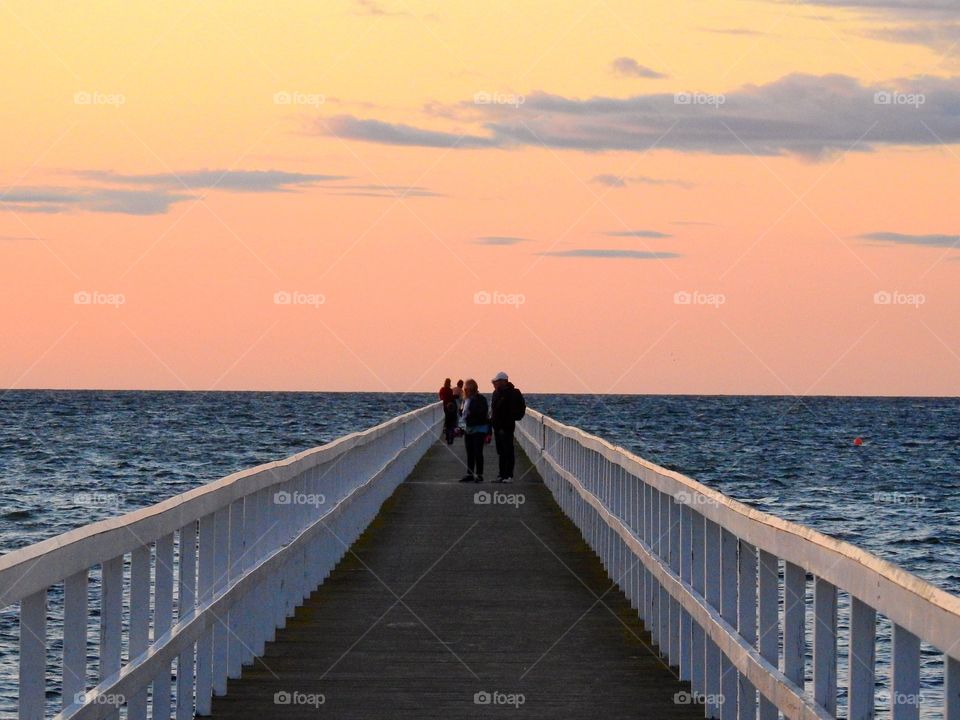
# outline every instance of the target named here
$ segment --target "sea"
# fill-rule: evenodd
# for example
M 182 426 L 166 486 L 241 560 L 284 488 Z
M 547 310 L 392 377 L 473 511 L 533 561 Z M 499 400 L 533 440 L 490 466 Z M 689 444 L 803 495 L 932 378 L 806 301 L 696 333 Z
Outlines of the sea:
M 742 396 L 552 395 L 527 395 L 528 406 L 602 437 L 649 460 L 682 473 L 750 505 L 852 543 L 901 566 L 950 593 L 960 594 L 960 399 Z M 15 390 L 0 394 L 0 553 L 6 553 L 91 522 L 145 507 L 238 470 L 283 457 L 376 424 L 432 401 L 434 394 L 410 393 L 190 392 Z M 0 613 L 0 715 L 7 716 L 15 703 L 16 611 L 9 607 Z M 931 709 L 942 695 L 938 654 L 925 646 L 923 660 L 924 692 L 930 697 L 920 716 L 941 717 Z M 879 626 L 880 685 L 889 655 L 889 626 Z

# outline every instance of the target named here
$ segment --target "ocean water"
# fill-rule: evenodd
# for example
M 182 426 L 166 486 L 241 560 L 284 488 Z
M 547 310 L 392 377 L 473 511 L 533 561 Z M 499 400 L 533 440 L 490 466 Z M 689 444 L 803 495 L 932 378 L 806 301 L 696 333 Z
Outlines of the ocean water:
M 960 594 L 960 399 L 529 395 L 528 404 L 564 422 L 575 425 L 754 506 L 853 543 L 902 566 L 949 592 Z M 378 423 L 431 401 L 433 394 L 228 392 L 204 393 L 76 391 L 13 391 L 0 395 L 0 551 L 4 553 L 102 518 L 143 507 L 243 468 L 277 459 Z M 0 615 L 0 716 L 12 711 L 15 694 L 16 613 L 10 608 Z M 938 654 L 924 648 L 924 690 L 933 706 L 942 694 Z M 889 651 L 889 626 L 880 625 L 878 653 L 882 685 Z M 56 622 L 56 592 L 51 592 L 51 621 Z M 923 718 L 939 717 L 922 706 Z M 841 604 L 840 626 L 847 621 Z

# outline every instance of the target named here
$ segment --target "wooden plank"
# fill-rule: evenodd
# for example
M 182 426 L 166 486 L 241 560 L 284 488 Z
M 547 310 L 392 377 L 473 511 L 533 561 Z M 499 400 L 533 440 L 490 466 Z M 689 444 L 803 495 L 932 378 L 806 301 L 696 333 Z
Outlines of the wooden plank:
M 603 597 L 609 611 L 599 606 L 576 621 L 610 585 L 603 567 L 581 541 L 579 530 L 566 520 L 522 455 L 517 456 L 517 483 L 495 490 L 525 495 L 521 508 L 474 505 L 471 498 L 478 488 L 456 483 L 463 470 L 444 444 L 431 450 L 412 479 L 432 484 L 403 483 L 353 549 L 365 564 L 349 553 L 267 649 L 264 665 L 244 669 L 243 679 L 231 682 L 227 696 L 215 698 L 212 717 L 233 720 L 319 716 L 360 718 L 441 717 L 453 720 L 499 715 L 551 717 L 646 717 L 661 720 L 694 720 L 702 715 L 700 706 L 674 703 L 683 686 L 648 648 L 650 640 L 621 593 L 613 590 Z M 275 692 L 324 693 L 325 701 L 318 710 L 308 705 L 275 706 Z M 524 693 L 525 702 L 515 714 L 512 706 L 475 705 L 475 695 L 485 693 Z M 381 585 L 374 573 L 392 588 L 415 588 L 404 598 L 408 611 Z M 503 547 L 510 547 L 510 563 L 502 563 Z M 416 619 L 418 615 L 440 640 Z

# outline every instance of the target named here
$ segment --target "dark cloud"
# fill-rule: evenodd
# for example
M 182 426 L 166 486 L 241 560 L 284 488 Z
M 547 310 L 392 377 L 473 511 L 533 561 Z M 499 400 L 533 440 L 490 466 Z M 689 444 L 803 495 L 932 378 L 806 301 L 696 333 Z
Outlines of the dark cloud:
M 905 234 L 890 232 L 875 232 L 859 235 L 860 239 L 896 244 L 903 244 L 932 247 L 947 247 L 960 248 L 960 235 L 925 234 Z
M 593 177 L 590 181 L 611 187 L 625 187 L 629 184 L 644 184 L 658 186 L 675 186 L 687 189 L 694 187 L 694 183 L 678 180 L 656 178 L 648 176 L 636 176 L 626 177 L 609 174 L 601 174 Z
M 652 230 L 627 230 L 625 231 L 609 231 L 602 233 L 605 235 L 611 237 L 622 237 L 643 238 L 660 239 L 673 237 L 669 234 Z
M 537 93 L 528 96 L 520 107 L 487 105 L 477 107 L 483 115 L 481 132 L 453 133 L 348 116 L 327 119 L 327 127 L 340 137 L 387 144 L 469 148 L 535 146 L 594 151 L 645 151 L 656 148 L 727 155 L 775 156 L 793 154 L 816 160 L 843 151 L 870 152 L 881 146 L 928 146 L 960 142 L 960 77 L 921 77 L 897 80 L 881 85 L 867 85 L 850 76 L 793 74 L 764 85 L 746 85 L 725 95 L 655 93 L 623 98 L 599 97 L 580 99 Z M 877 101 L 879 97 L 894 94 L 923 97 L 922 104 Z
M 619 75 L 629 77 L 649 79 L 661 79 L 669 76 L 640 64 L 635 59 L 628 57 L 618 57 L 612 62 L 611 67 L 614 72 Z
M 406 146 L 464 148 L 492 147 L 497 145 L 496 139 L 467 134 L 459 134 L 421 129 L 409 125 L 389 123 L 373 119 L 361 119 L 346 114 L 317 121 L 316 128 L 322 135 L 330 135 L 342 138 L 386 144 Z
M 77 176 L 96 181 L 113 184 L 181 188 L 190 190 L 213 189 L 235 192 L 285 192 L 297 187 L 306 187 L 318 184 L 348 179 L 348 176 L 320 174 L 297 173 L 272 170 L 203 170 L 161 173 L 155 174 L 123 174 L 106 171 L 83 171 L 75 173 Z
M 624 249 L 606 249 L 578 248 L 569 250 L 557 251 L 549 251 L 537 254 L 545 256 L 573 258 L 606 258 L 611 259 L 618 258 L 642 260 L 669 259 L 680 258 L 681 254 L 670 252 L 655 252 Z
M 960 40 L 960 23 L 942 22 L 912 23 L 874 28 L 864 31 L 865 35 L 874 38 L 898 43 L 918 45 L 945 50 L 949 50 L 956 46 Z
M 172 204 L 190 199 L 191 195 L 161 190 L 127 190 L 92 188 L 67 189 L 63 188 L 23 188 L 0 194 L 0 211 L 55 214 L 80 210 L 92 212 L 128 214 L 133 215 L 152 215 L 166 213 Z
M 960 13 L 956 0 L 807 0 L 809 4 L 825 7 L 842 8 L 872 12 L 888 12 L 903 15 L 914 15 L 944 14 L 956 17 Z M 788 2 L 794 5 L 796 0 L 775 0 L 779 2 Z
M 525 238 L 509 236 L 483 236 L 476 238 L 473 242 L 476 244 L 502 246 L 506 246 L 513 245 L 525 242 L 529 242 L 529 239 Z

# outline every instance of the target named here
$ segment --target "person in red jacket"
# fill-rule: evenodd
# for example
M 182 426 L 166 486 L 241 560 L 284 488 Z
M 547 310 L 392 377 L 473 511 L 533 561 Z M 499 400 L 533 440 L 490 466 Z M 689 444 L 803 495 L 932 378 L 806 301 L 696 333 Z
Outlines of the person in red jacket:
M 447 378 L 438 393 L 444 412 L 444 437 L 448 445 L 452 444 L 458 420 L 458 407 L 455 399 L 455 395 L 451 385 L 451 380 Z
M 450 402 L 454 400 L 454 393 L 451 384 L 451 378 L 446 378 L 443 385 L 438 392 L 438 396 L 444 408 Z

